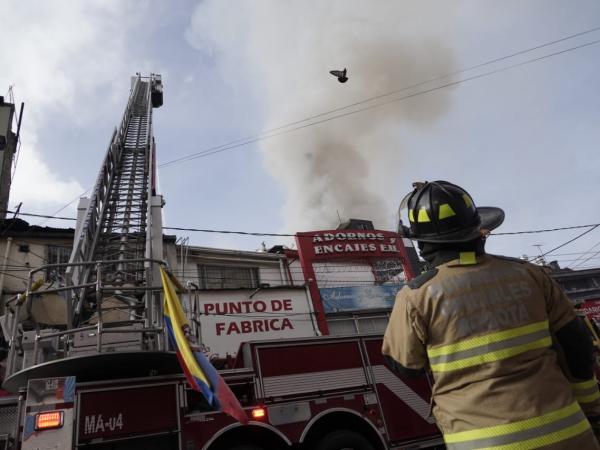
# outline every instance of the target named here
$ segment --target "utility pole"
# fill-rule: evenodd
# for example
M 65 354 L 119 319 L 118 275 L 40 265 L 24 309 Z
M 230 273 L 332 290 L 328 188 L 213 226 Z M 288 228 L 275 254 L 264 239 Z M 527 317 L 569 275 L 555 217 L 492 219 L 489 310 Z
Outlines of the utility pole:
M 4 219 L 7 211 L 12 177 L 12 169 L 14 156 L 17 148 L 22 118 L 24 103 L 21 103 L 16 132 L 13 132 L 12 128 L 15 112 L 15 103 L 5 102 L 4 96 L 0 96 L 0 219 Z

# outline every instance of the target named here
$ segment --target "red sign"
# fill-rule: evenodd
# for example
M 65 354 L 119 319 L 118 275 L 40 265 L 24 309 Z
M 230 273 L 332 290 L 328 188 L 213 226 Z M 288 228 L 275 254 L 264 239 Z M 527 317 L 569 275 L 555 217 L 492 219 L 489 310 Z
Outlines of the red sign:
M 593 320 L 597 323 L 600 323 L 600 299 L 595 299 L 593 300 L 589 300 L 582 303 L 579 309 L 591 320 Z
M 299 258 L 302 265 L 302 270 L 310 292 L 317 317 L 317 321 L 320 331 L 324 334 L 329 334 L 328 327 L 313 266 L 314 262 L 332 259 L 345 259 L 350 260 L 363 259 L 372 260 L 395 259 L 401 262 L 406 278 L 410 279 L 414 277 L 406 247 L 412 247 L 410 240 L 401 238 L 398 233 L 388 231 L 372 230 L 326 230 L 322 231 L 302 232 L 296 234 L 296 239 Z
M 343 258 L 380 258 L 401 257 L 400 249 L 404 244 L 397 233 L 384 231 L 339 230 L 297 233 L 298 248 L 302 258 L 310 260 L 320 260 L 338 257 Z
M 117 389 L 108 391 L 82 392 L 80 399 L 78 432 L 80 442 L 98 438 L 108 439 L 131 435 L 149 434 L 154 432 L 177 429 L 177 411 L 176 384 L 169 384 L 147 387 Z

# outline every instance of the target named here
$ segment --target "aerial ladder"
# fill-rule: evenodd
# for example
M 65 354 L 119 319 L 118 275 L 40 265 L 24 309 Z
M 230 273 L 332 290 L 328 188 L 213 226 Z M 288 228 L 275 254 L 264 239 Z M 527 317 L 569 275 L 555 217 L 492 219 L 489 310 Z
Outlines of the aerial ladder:
M 3 322 L 4 334 L 10 337 L 3 388 L 15 394 L 27 388 L 29 380 L 53 377 L 89 381 L 176 372 L 180 370 L 172 352 L 168 352 L 166 337 L 163 326 L 160 277 L 160 267 L 163 262 L 161 209 L 163 205 L 162 197 L 157 194 L 152 112 L 163 104 L 163 88 L 160 74 L 142 75 L 138 74 L 131 79 L 131 90 L 121 122 L 114 131 L 90 197 L 80 199 L 73 249 L 68 264 L 48 265 L 31 270 L 27 291 L 10 302 Z M 48 274 L 58 274 L 49 279 Z

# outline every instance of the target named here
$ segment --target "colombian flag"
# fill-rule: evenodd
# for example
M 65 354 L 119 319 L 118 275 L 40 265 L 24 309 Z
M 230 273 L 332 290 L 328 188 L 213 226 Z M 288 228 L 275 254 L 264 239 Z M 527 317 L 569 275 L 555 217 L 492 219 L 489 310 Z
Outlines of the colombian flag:
M 176 292 L 171 274 L 161 267 L 161 276 L 164 293 L 164 318 L 171 346 L 175 350 L 181 366 L 186 376 L 187 380 L 194 390 L 202 393 L 210 405 L 215 409 L 225 412 L 243 424 L 248 424 L 248 417 L 229 387 L 203 353 L 193 350 L 184 332 L 184 327 L 189 325 Z

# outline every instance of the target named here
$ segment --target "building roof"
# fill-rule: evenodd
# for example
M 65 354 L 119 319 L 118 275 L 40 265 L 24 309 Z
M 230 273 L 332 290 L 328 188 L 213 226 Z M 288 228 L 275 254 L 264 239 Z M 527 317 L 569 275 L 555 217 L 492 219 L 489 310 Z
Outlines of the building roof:
M 21 237 L 46 238 L 50 237 L 57 238 L 73 239 L 75 228 L 61 228 L 33 225 L 31 225 L 24 220 L 17 218 L 11 218 L 9 219 L 0 219 L 0 236 L 5 237 Z
M 260 251 L 247 251 L 215 248 L 196 246 L 187 246 L 188 252 L 188 256 L 200 257 L 205 256 L 212 256 L 241 258 L 256 259 L 273 262 L 277 262 L 281 259 L 287 258 L 285 254 Z

